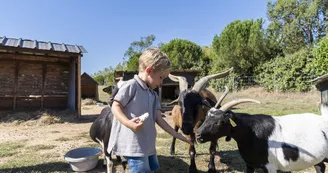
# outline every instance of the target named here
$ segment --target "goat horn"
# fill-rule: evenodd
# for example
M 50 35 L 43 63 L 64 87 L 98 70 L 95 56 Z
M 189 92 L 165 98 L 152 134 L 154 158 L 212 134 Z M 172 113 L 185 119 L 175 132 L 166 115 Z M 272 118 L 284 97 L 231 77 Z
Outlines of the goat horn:
M 188 88 L 188 83 L 185 77 L 181 76 L 176 76 L 171 74 L 170 73 L 168 77 L 171 79 L 171 80 L 175 82 L 179 82 L 179 89 L 180 91 L 179 90 L 180 93 Z
M 260 102 L 256 100 L 252 99 L 237 99 L 239 100 L 234 100 L 227 103 L 222 106 L 219 110 L 220 110 L 224 112 L 228 111 L 229 109 L 236 105 L 241 104 L 239 103 L 250 102 L 259 103 L 260 105 Z
M 210 79 L 222 78 L 225 77 L 230 74 L 230 72 L 234 69 L 232 68 L 231 68 L 225 72 L 221 73 L 219 73 L 211 75 L 206 75 L 208 76 L 203 77 L 196 82 L 192 89 L 193 90 L 199 92 L 203 89 Z
M 229 89 L 226 85 L 225 87 L 225 92 L 223 94 L 219 99 L 214 108 L 218 108 L 219 104 L 220 106 L 222 102 L 224 98 L 225 98 L 229 91 Z
M 178 101 L 180 97 L 180 95 L 178 98 L 174 100 L 169 103 L 167 103 L 167 106 L 169 106 L 176 103 L 177 101 L 178 103 Z

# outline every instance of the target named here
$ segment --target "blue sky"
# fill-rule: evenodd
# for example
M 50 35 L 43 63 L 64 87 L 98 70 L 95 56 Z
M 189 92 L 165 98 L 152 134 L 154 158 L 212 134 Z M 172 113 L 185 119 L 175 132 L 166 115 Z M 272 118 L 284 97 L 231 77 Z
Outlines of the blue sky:
M 205 1 L 185 0 L 115 0 L 35 0 L 1 0 L 1 8 L 2 16 L 0 20 L 0 35 L 13 38 L 34 39 L 42 41 L 48 41 L 60 43 L 75 44 L 84 46 L 88 52 L 82 58 L 82 71 L 91 74 L 110 66 L 114 67 L 121 62 L 124 54 L 131 42 L 139 40 L 143 37 L 153 34 L 156 36 L 155 45 L 161 42 L 167 43 L 171 40 L 175 38 L 187 39 L 201 46 L 209 46 L 211 43 L 215 34 L 219 35 L 226 25 L 235 20 L 240 20 L 261 18 L 266 18 L 266 0 L 209 0 Z

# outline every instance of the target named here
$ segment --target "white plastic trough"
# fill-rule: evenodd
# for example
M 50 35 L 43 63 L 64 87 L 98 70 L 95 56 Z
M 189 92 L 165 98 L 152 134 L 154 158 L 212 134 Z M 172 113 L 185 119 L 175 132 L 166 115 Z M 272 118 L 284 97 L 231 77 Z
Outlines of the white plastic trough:
M 70 165 L 73 171 L 81 172 L 82 171 L 88 171 L 94 169 L 97 165 L 99 156 L 101 155 L 102 151 L 101 149 L 97 148 L 87 147 L 83 147 L 85 148 L 78 148 L 71 150 L 65 154 L 64 159 L 69 162 Z

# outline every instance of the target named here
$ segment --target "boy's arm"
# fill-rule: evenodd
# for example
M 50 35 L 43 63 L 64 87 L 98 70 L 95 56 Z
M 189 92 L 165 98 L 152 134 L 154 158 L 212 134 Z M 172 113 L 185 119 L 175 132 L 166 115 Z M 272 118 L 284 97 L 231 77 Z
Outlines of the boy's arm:
M 130 120 L 126 116 L 123 112 L 123 108 L 121 104 L 119 102 L 115 101 L 114 101 L 112 105 L 112 112 L 116 119 L 117 119 L 125 126 L 136 132 L 140 130 L 143 126 L 143 124 L 144 123 L 140 122 L 139 117 L 136 117 Z
M 190 141 L 181 134 L 177 132 L 162 118 L 161 112 L 162 111 L 158 110 L 156 112 L 156 123 L 164 130 L 168 133 L 172 135 L 172 136 L 185 142 L 189 144 L 193 144 Z

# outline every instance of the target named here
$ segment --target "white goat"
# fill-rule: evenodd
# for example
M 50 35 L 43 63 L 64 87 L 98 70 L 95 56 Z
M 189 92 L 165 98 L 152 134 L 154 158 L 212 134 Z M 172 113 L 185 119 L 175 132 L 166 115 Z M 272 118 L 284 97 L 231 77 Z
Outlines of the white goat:
M 283 171 L 289 171 L 302 170 L 315 165 L 316 172 L 321 173 L 325 172 L 325 165 L 323 162 L 327 160 L 328 154 L 328 108 L 325 104 L 321 106 L 322 116 L 313 113 L 293 114 L 283 116 L 251 115 L 244 113 L 234 113 L 228 110 L 238 104 L 244 102 L 258 102 L 250 99 L 241 99 L 239 100 L 230 102 L 224 105 L 219 110 L 215 107 L 210 109 L 204 122 L 198 130 L 197 139 L 201 143 L 226 136 L 233 138 L 237 143 L 240 154 L 246 163 L 247 173 L 253 173 L 255 168 L 263 168 L 265 172 L 274 173 L 278 170 Z

